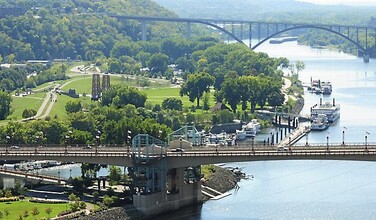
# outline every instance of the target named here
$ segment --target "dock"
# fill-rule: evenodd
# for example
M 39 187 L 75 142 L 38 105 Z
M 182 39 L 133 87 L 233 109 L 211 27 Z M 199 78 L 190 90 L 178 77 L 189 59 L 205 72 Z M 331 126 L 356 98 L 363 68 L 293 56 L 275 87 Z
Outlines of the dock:
M 300 124 L 296 129 L 287 136 L 279 143 L 277 147 L 284 147 L 289 146 L 294 144 L 310 132 L 310 129 L 308 125 Z

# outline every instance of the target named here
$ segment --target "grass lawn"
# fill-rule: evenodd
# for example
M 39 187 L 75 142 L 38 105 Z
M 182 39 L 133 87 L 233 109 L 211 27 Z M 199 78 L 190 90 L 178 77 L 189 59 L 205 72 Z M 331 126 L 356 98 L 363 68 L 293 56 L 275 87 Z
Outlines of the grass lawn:
M 68 116 L 65 109 L 65 106 L 68 101 L 74 100 L 76 99 L 63 94 L 57 96 L 57 101 L 54 105 L 49 115 L 52 118 L 56 116 L 61 119 L 67 119 Z M 79 100 L 80 100 L 82 105 L 85 106 L 85 105 L 90 103 L 91 101 L 90 97 L 80 97 Z
M 22 113 L 24 110 L 25 109 L 34 109 L 38 111 L 39 108 L 43 102 L 45 94 L 39 93 L 40 94 L 35 94 L 23 97 L 12 97 L 13 100 L 11 104 L 14 111 L 12 113 L 8 118 L 16 118 L 17 120 L 22 119 Z
M 7 218 L 4 214 L 3 218 L 1 219 L 7 219 L 12 220 L 19 219 L 20 215 L 22 215 L 24 220 L 38 219 L 45 218 L 47 219 L 49 216 L 45 213 L 46 208 L 50 207 L 52 210 L 51 214 L 50 212 L 50 217 L 54 217 L 58 214 L 63 211 L 67 208 L 70 209 L 69 204 L 51 204 L 33 203 L 29 202 L 26 198 L 26 200 L 7 203 L 4 202 L 0 203 L 0 209 L 3 213 L 3 215 L 6 208 L 9 212 L 9 216 Z M 34 217 L 32 214 L 32 211 L 33 207 L 37 207 L 39 212 L 39 214 Z M 23 215 L 26 210 L 27 210 L 29 215 L 26 219 Z

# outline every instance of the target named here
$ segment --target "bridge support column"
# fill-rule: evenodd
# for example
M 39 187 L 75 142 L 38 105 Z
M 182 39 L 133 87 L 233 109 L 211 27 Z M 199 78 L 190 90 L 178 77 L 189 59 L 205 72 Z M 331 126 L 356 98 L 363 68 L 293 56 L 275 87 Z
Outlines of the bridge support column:
M 141 24 L 142 32 L 142 41 L 146 41 L 147 40 L 146 37 L 146 30 L 147 32 L 146 27 L 147 22 L 144 20 L 144 22 L 143 20 Z
M 187 22 L 187 27 L 186 38 L 189 39 L 191 38 L 191 22 Z
M 198 204 L 202 202 L 201 186 L 201 182 L 196 178 L 192 177 L 202 173 L 193 171 L 198 167 L 190 167 L 186 168 L 179 168 L 169 169 L 167 172 L 167 179 L 166 177 L 167 185 L 167 189 L 158 192 L 152 193 L 148 193 L 144 194 L 140 192 L 133 196 L 133 205 L 138 209 L 148 216 L 159 214 L 176 210 L 182 207 L 194 204 Z

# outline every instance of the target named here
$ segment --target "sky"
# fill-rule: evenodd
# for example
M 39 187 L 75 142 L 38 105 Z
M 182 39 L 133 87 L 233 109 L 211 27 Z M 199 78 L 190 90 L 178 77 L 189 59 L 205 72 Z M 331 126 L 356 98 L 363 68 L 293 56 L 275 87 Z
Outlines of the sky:
M 376 6 L 376 0 L 298 0 L 300 1 L 313 3 L 320 4 L 331 5 L 336 4 L 353 5 L 372 5 Z

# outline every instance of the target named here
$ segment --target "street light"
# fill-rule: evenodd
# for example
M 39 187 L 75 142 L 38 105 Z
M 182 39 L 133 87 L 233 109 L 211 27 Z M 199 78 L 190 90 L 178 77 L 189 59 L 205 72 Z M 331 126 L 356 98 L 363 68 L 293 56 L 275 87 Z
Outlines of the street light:
M 97 148 L 99 147 L 100 143 L 101 131 L 99 130 L 97 131 L 96 140 L 97 143 L 95 148 L 95 152 L 96 154 L 98 149 Z
M 345 130 L 347 130 L 347 128 L 345 127 L 343 127 L 342 136 L 342 145 L 345 145 Z
M 366 131 L 365 140 L 365 150 L 367 150 L 367 138 L 368 136 L 366 135 L 370 135 L 370 133 Z
M 127 152 L 129 153 L 131 139 L 132 137 L 131 136 L 132 132 L 129 130 L 127 130 Z
M 329 150 L 329 131 L 327 134 L 327 150 Z

